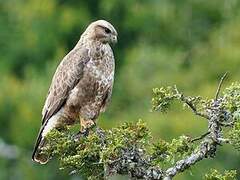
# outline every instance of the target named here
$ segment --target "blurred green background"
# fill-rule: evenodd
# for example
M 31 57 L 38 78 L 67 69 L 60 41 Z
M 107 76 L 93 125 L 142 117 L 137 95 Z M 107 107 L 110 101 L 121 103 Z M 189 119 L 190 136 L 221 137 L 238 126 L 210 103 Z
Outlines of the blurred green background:
M 227 70 L 230 75 L 225 83 L 225 87 L 233 81 L 237 81 L 240 75 L 240 1 L 236 0 L 120 0 L 9 0 L 0 0 L 0 180 L 21 180 L 80 179 L 76 176 L 70 178 L 66 172 L 59 171 L 57 162 L 53 160 L 49 164 L 42 166 L 35 164 L 31 161 L 31 153 L 40 124 L 41 118 L 41 111 L 50 82 L 57 65 L 67 52 L 71 50 L 88 24 L 96 19 L 105 19 L 111 22 L 119 32 L 119 43 L 113 47 L 116 61 L 116 75 L 112 101 L 106 112 L 99 119 L 99 125 L 103 128 L 115 127 L 125 121 L 136 121 L 140 118 L 145 120 L 155 140 L 159 137 L 169 140 L 174 137 L 184 134 L 196 136 L 206 131 L 206 122 L 202 119 L 196 118 L 188 109 L 184 109 L 178 104 L 173 107 L 168 114 L 154 113 L 150 112 L 151 106 L 151 88 L 175 84 L 188 95 L 201 95 L 205 97 L 210 97 L 214 95 L 219 78 Z M 220 170 L 227 169 L 240 169 L 240 155 L 235 152 L 232 147 L 228 145 L 219 149 L 217 156 L 214 160 L 206 160 L 201 162 L 176 178 L 180 180 L 189 179 L 201 179 L 203 174 L 213 167 Z M 128 179 L 123 177 L 119 179 Z

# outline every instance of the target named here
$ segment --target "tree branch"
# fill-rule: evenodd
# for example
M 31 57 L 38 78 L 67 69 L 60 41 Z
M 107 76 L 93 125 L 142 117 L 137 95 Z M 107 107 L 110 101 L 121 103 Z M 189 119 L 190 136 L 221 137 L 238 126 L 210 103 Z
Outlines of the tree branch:
M 174 89 L 179 97 L 180 100 L 189 106 L 189 107 L 194 113 L 194 114 L 204 118 L 207 119 L 209 118 L 207 115 L 197 111 L 197 109 L 192 102 L 187 99 L 189 98 L 186 98 L 183 94 L 179 92 L 176 86 L 174 86 Z
M 227 71 L 222 77 L 219 83 L 216 94 L 215 99 L 211 104 L 207 111 L 209 113 L 206 115 L 199 114 L 193 104 L 187 100 L 188 99 L 177 91 L 181 96 L 180 99 L 188 105 L 193 111 L 196 115 L 199 115 L 208 119 L 208 132 L 199 137 L 191 141 L 199 140 L 203 138 L 204 138 L 200 145 L 195 151 L 195 153 L 193 153 L 189 156 L 177 162 L 174 166 L 167 169 L 165 174 L 164 180 L 169 180 L 173 178 L 174 176 L 180 172 L 182 172 L 199 161 L 210 156 L 210 157 L 214 157 L 216 153 L 217 146 L 224 142 L 228 143 L 229 141 L 223 138 L 221 126 L 226 124 L 222 123 L 221 122 L 221 117 L 223 113 L 223 111 L 221 107 L 221 100 L 218 99 L 222 84 L 224 80 L 227 75 Z
M 194 142 L 202 139 L 211 133 L 209 132 L 207 132 L 202 135 L 198 137 L 191 140 L 191 142 Z
M 226 77 L 228 73 L 227 71 L 221 78 L 219 83 L 218 86 L 215 97 L 215 100 L 217 100 L 222 86 L 223 82 Z
M 221 101 L 217 100 L 212 103 L 207 112 L 208 112 L 207 116 L 209 117 L 208 122 L 208 129 L 207 133 L 206 133 L 196 140 L 204 139 L 199 146 L 194 150 L 192 154 L 176 162 L 174 166 L 171 167 L 166 170 L 163 170 L 157 167 L 151 167 L 149 158 L 144 157 L 144 153 L 139 149 L 135 149 L 131 152 L 123 152 L 123 156 L 120 161 L 115 162 L 110 164 L 109 175 L 114 174 L 129 174 L 131 178 L 144 179 L 151 179 L 155 180 L 158 179 L 171 180 L 175 176 L 180 173 L 184 171 L 193 165 L 205 158 L 211 157 L 215 157 L 216 151 L 218 146 L 227 141 L 223 138 L 222 131 L 221 122 L 220 124 L 222 114 L 223 112 L 221 106 Z
M 219 124 L 220 119 L 219 119 L 222 113 L 221 111 L 220 104 L 218 101 L 216 101 L 212 103 L 211 109 L 209 109 L 209 117 L 210 117 L 208 121 L 208 132 L 205 136 L 204 140 L 200 143 L 200 146 L 196 149 L 194 153 L 193 153 L 189 156 L 179 161 L 172 167 L 166 170 L 166 175 L 163 180 L 168 180 L 173 178 L 174 176 L 180 172 L 184 172 L 183 171 L 196 163 L 201 160 L 208 157 L 214 157 L 216 152 L 217 146 L 221 144 L 222 142 L 221 140 L 222 136 L 222 129 L 220 123 Z

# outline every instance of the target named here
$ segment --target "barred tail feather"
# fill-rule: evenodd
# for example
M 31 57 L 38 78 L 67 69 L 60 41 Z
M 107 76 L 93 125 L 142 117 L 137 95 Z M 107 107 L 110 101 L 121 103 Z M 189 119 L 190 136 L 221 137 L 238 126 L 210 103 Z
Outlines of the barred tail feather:
M 32 160 L 38 163 L 42 164 L 46 164 L 48 162 L 49 158 L 49 156 L 45 154 L 43 154 L 41 149 L 44 147 L 45 143 L 45 139 L 44 139 L 40 140 L 40 141 L 39 145 L 35 144 L 38 146 L 35 146 L 32 156 Z
M 57 126 L 59 118 L 60 118 L 60 113 L 58 112 L 57 114 L 53 115 L 50 119 L 46 120 L 42 126 L 41 127 L 39 132 L 38 137 L 36 141 L 32 156 L 32 160 L 41 164 L 46 164 L 48 162 L 49 158 L 49 156 L 45 154 L 43 154 L 41 149 L 45 146 L 46 142 L 45 138 L 48 133 Z
M 43 131 L 45 127 L 45 125 L 47 122 L 44 124 L 43 124 L 39 132 L 35 145 L 32 155 L 32 160 L 38 163 L 42 164 L 46 164 L 48 161 L 49 157 L 46 155 L 41 153 L 41 150 L 44 146 L 46 142 L 46 141 L 42 135 L 43 133 Z

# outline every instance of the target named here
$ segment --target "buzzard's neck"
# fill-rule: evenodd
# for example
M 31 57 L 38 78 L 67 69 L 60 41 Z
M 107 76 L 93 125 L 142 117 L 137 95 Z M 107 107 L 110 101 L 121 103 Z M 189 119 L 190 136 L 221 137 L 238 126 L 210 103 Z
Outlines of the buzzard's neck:
M 101 47 L 108 46 L 110 45 L 106 43 L 106 44 L 103 43 L 95 39 L 89 39 L 89 37 L 87 35 L 83 34 L 78 42 L 75 47 L 78 47 L 76 48 L 83 46 L 88 47 L 86 48 Z
M 88 49 L 90 58 L 93 63 L 97 65 L 103 65 L 109 63 L 114 66 L 114 59 L 112 50 L 109 44 L 107 43 L 105 44 L 99 41 L 95 40 L 89 39 L 85 36 L 82 36 L 79 41 L 75 47 L 76 48 L 80 48 L 84 47 L 84 48 Z

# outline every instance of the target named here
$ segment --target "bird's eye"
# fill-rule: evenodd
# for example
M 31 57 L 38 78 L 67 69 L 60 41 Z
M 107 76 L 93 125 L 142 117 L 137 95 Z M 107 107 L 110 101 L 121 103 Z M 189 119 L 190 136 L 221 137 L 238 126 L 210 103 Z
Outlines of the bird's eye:
M 108 34 L 111 33 L 111 30 L 107 28 L 105 28 L 105 32 Z

